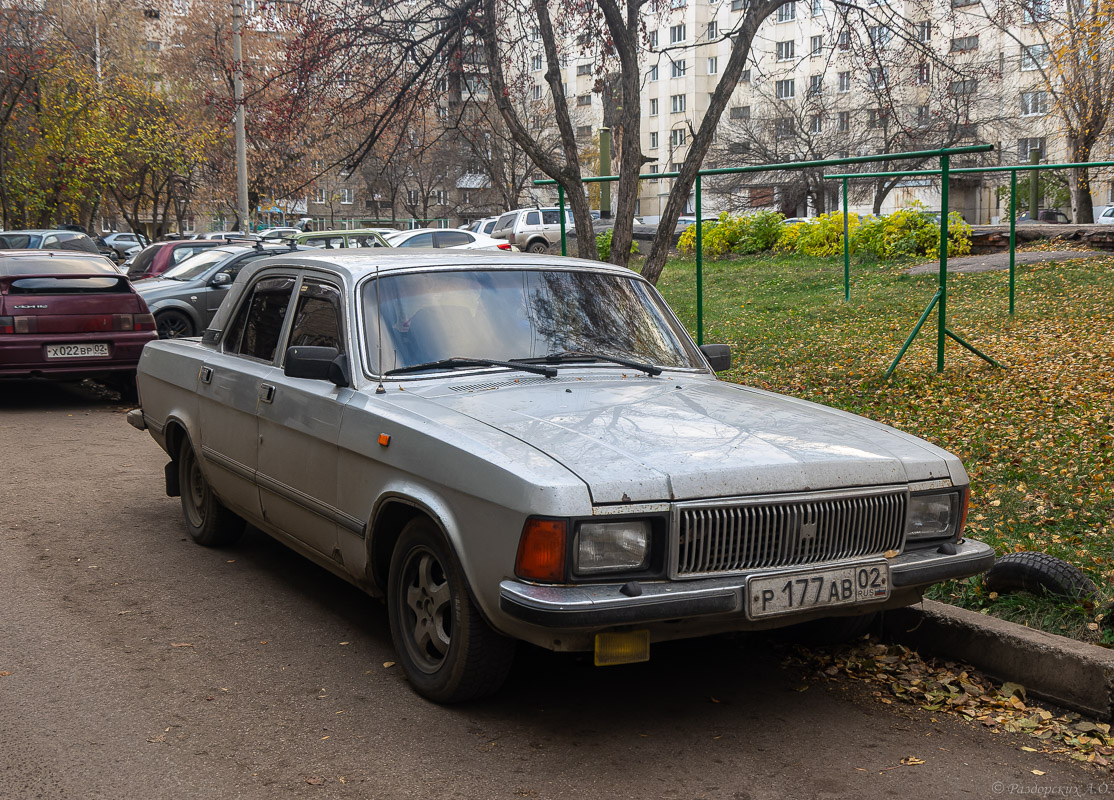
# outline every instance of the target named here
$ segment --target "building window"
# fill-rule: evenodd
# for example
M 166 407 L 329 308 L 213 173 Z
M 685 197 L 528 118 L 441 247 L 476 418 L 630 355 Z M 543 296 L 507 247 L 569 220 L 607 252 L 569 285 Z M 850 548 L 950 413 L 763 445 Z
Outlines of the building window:
M 408 205 L 413 206 L 417 206 L 419 203 L 419 192 L 416 190 L 408 190 L 407 193 Z
M 810 124 L 809 129 L 810 133 L 815 134 L 822 133 L 823 122 L 820 114 L 810 116 Z
M 686 95 L 683 94 L 671 95 L 671 113 L 683 113 L 686 109 Z
M 957 8 L 974 5 L 978 4 L 980 0 L 951 0 L 951 5 L 953 8 Z
M 576 130 L 576 137 L 580 139 L 590 139 L 592 135 L 592 130 L 590 125 L 584 125 L 582 126 L 578 126 Z
M 867 73 L 869 88 L 881 88 L 886 86 L 888 82 L 888 69 L 885 67 L 870 67 Z
M 955 96 L 967 96 L 974 95 L 977 89 L 978 81 L 974 78 L 950 82 L 948 86 L 948 94 Z
M 810 55 L 813 57 L 818 57 L 822 55 L 823 51 L 823 37 L 820 35 L 811 36 L 810 43 Z
M 870 128 L 883 127 L 885 124 L 887 115 L 885 109 L 868 109 L 867 127 Z
M 682 24 L 670 26 L 670 44 L 676 44 L 685 41 L 686 35 L 686 25 Z
M 776 59 L 779 61 L 786 61 L 794 59 L 794 40 L 789 40 L 776 43 Z
M 929 106 L 925 105 L 917 106 L 916 113 L 916 123 L 917 127 L 924 128 L 929 126 L 930 120 Z
M 1021 70 L 1028 71 L 1042 69 L 1047 65 L 1048 59 L 1049 49 L 1048 45 L 1042 44 L 1035 44 L 1037 45 L 1023 46 L 1021 52 Z
M 707 61 L 707 75 L 713 75 L 718 74 L 718 57 L 709 57 Z
M 649 116 L 654 116 L 658 115 L 659 111 L 659 103 L 657 98 L 650 99 L 649 112 Z
M 850 36 L 849 31 L 845 29 L 840 32 L 837 38 L 837 48 L 842 51 L 846 51 L 850 49 Z
M 670 143 L 672 147 L 680 147 L 685 145 L 686 141 L 686 129 L 681 128 L 671 130 L 670 135 Z
M 655 30 L 651 30 L 648 35 L 648 45 L 650 50 L 655 50 L 658 46 L 658 32 Z
M 841 132 L 848 132 L 850 129 L 850 111 L 842 111 L 838 113 L 838 130 Z
M 584 106 L 591 106 L 591 94 L 584 94 L 577 97 L 577 106 L 583 107 Z
M 434 204 L 439 205 L 444 205 L 446 201 L 446 195 L 444 190 L 436 190 L 432 193 L 432 197 Z
M 648 173 L 652 175 L 658 175 L 659 169 L 657 164 L 651 164 L 648 168 Z M 650 181 L 652 183 L 658 183 L 660 179 L 656 178 L 651 178 Z
M 536 84 L 532 86 L 531 93 L 531 98 L 536 101 L 541 101 L 543 93 L 541 84 Z
M 823 75 L 821 74 L 810 76 L 809 88 L 808 92 L 810 96 L 818 96 L 822 94 L 823 90 Z
M 951 52 L 963 52 L 972 51 L 978 49 L 979 38 L 976 34 L 975 36 L 971 36 L 955 38 L 951 39 Z
M 658 66 L 654 65 L 650 67 L 648 79 L 651 82 L 659 80 Z
M 775 91 L 777 99 L 789 99 L 795 97 L 795 83 L 793 79 L 780 80 L 775 83 Z
M 869 40 L 874 47 L 885 47 L 891 39 L 892 33 L 889 27 L 884 25 L 868 27 L 868 32 Z
M 1022 17 L 1023 24 L 1030 24 L 1048 21 L 1051 17 L 1050 3 L 1049 0 L 1026 0 L 1023 6 Z
M 778 23 L 795 20 L 795 2 L 787 2 L 778 7 L 776 14 L 776 19 Z
M 675 78 L 684 77 L 687 66 L 685 60 L 671 62 L 671 78 Z
M 795 133 L 795 122 L 792 118 L 776 119 L 775 122 L 774 131 L 776 140 L 781 140 L 793 138 Z
M 541 55 L 534 55 L 531 59 L 531 65 L 532 71 L 541 71 L 543 66 L 543 61 Z
M 851 87 L 851 75 L 850 71 L 842 71 L 838 73 L 838 93 L 846 93 L 850 91 Z
M 1027 116 L 1042 115 L 1048 112 L 1047 92 L 1043 91 L 1021 92 L 1021 116 Z
M 591 64 L 582 64 L 577 66 L 576 74 L 579 76 L 588 75 L 592 74 L 591 73 Z
M 811 12 L 812 16 L 819 16 L 823 14 L 823 0 L 811 0 Z
M 1018 139 L 1018 158 L 1019 162 L 1028 162 L 1032 151 L 1039 151 L 1041 158 L 1046 160 L 1047 156 L 1044 137 L 1031 137 Z
M 315 193 L 314 202 L 318 204 L 323 204 L 327 203 L 326 192 L 325 188 L 318 188 Z
M 740 78 L 740 83 L 750 83 L 751 79 L 751 71 L 749 68 L 742 71 Z
M 931 75 L 930 70 L 930 66 L 928 62 L 921 62 L 918 66 L 917 70 L 916 81 L 917 85 L 925 85 L 929 84 Z
M 735 106 L 730 109 L 730 119 L 735 119 L 749 121 L 751 117 L 751 110 L 750 106 Z
M 930 21 L 923 21 L 915 24 L 915 36 L 917 42 L 926 43 L 931 40 L 931 31 L 932 27 Z
M 706 36 L 708 41 L 715 41 L 718 37 L 718 24 L 715 20 L 708 22 L 707 32 Z
M 649 133 L 649 149 L 657 149 L 659 146 L 659 133 L 655 131 Z

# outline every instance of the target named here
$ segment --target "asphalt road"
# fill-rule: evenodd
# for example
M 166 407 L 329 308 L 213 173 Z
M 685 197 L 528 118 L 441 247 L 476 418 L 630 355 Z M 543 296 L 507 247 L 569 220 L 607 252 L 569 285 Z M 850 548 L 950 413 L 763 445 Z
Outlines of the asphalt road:
M 522 649 L 508 686 L 493 700 L 460 707 L 437 707 L 413 694 L 396 665 L 383 606 L 253 530 L 232 550 L 204 550 L 186 539 L 178 502 L 163 493 L 162 468 L 167 459 L 147 435 L 126 425 L 123 407 L 82 388 L 40 384 L 0 384 L 0 799 L 34 798 L 517 798 L 976 798 L 1100 790 L 1104 775 L 1065 759 L 1020 751 L 1026 741 L 911 708 L 882 705 L 857 685 L 816 680 L 763 638 L 725 638 L 657 646 L 648 664 L 598 670 L 583 658 Z M 899 766 L 910 755 L 925 763 Z

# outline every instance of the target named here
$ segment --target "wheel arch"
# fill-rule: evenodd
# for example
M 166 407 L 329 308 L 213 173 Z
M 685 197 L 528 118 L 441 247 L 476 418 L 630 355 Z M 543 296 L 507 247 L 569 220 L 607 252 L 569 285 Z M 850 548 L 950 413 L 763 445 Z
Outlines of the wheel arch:
M 170 311 L 174 311 L 182 313 L 188 317 L 195 330 L 203 330 L 203 328 L 198 311 L 191 305 L 182 301 L 174 300 L 168 300 L 150 311 L 157 321 L 158 316 Z
M 383 496 L 377 503 L 367 530 L 368 564 L 368 576 L 381 591 L 386 591 L 393 550 L 404 527 L 415 518 L 424 517 L 430 520 L 440 531 L 459 563 L 459 552 L 439 513 L 427 503 L 407 495 L 393 493 Z

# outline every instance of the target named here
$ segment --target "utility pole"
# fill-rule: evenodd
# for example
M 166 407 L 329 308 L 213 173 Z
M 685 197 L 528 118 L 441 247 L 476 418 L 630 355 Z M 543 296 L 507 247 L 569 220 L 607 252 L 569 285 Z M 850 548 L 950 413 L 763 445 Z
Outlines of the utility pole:
M 233 87 L 235 111 L 235 141 L 237 172 L 238 213 L 240 218 L 241 230 L 246 233 L 252 232 L 248 205 L 245 112 L 243 92 L 243 62 L 241 40 L 241 32 L 243 24 L 243 15 L 242 0 L 232 0 L 233 18 Z

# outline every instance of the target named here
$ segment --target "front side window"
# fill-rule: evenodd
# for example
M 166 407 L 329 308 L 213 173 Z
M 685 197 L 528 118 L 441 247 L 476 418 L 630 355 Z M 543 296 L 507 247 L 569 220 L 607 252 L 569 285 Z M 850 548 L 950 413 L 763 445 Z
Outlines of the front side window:
M 293 277 L 264 278 L 255 284 L 250 295 L 242 305 L 224 339 L 223 348 L 226 353 L 232 353 L 267 362 L 273 361 L 280 337 L 295 281 Z
M 383 372 L 450 358 L 535 359 L 568 351 L 582 351 L 678 368 L 700 368 L 701 362 L 687 336 L 674 324 L 663 304 L 647 284 L 635 278 L 589 272 L 550 270 L 479 270 L 475 271 L 440 271 L 388 276 L 365 283 L 361 293 L 368 361 L 373 373 L 379 374 L 378 352 L 382 350 Z M 384 340 L 379 348 L 379 330 Z
M 315 280 L 305 280 L 300 288 L 288 346 L 309 346 L 334 347 L 341 352 L 345 351 L 340 322 L 342 305 L 340 290 L 333 285 Z
M 462 231 L 444 231 L 435 233 L 434 238 L 434 246 L 438 248 L 445 248 L 471 244 L 475 240 L 469 233 Z

